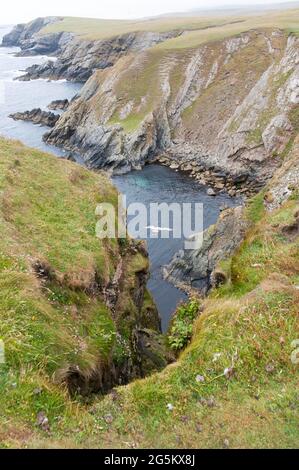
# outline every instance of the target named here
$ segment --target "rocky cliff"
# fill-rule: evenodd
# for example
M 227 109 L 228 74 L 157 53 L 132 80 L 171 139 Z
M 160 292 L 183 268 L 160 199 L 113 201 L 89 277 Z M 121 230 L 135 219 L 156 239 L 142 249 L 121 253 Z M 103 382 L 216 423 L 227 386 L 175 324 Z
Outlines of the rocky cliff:
M 39 78 L 54 79 L 65 79 L 78 82 L 86 82 L 92 75 L 95 70 L 111 67 L 122 57 L 130 53 L 137 53 L 165 40 L 181 34 L 177 31 L 166 33 L 135 32 L 122 35 L 97 41 L 91 40 L 83 40 L 82 38 L 72 35 L 69 37 L 63 33 L 59 33 L 58 47 L 53 43 L 53 49 L 61 49 L 58 60 L 56 61 L 50 61 L 45 64 L 28 68 L 25 75 L 19 78 L 21 80 L 30 80 Z M 57 35 L 45 35 L 43 40 L 49 42 L 53 40 L 57 42 Z M 64 45 L 61 44 L 62 38 Z
M 199 250 L 182 250 L 175 256 L 169 266 L 164 267 L 164 276 L 171 282 L 184 290 L 196 289 L 205 295 L 210 289 L 231 282 L 231 264 L 225 266 L 225 261 L 233 255 L 238 256 L 238 251 L 257 219 L 261 217 L 262 212 L 273 212 L 280 208 L 286 201 L 298 199 L 299 189 L 299 141 L 298 111 L 292 114 L 295 136 L 291 142 L 288 150 L 285 154 L 282 165 L 276 171 L 262 192 L 249 201 L 246 207 L 238 207 L 224 211 L 215 225 L 206 230 L 203 235 L 203 244 Z M 298 216 L 295 222 L 285 228 L 283 234 L 291 240 L 299 234 Z M 250 260 L 254 268 L 259 269 L 259 264 L 255 264 L 255 258 Z
M 23 56 L 34 55 L 52 55 L 59 54 L 66 43 L 70 41 L 72 35 L 67 33 L 62 32 L 44 35 L 40 33 L 45 27 L 60 20 L 58 17 L 48 17 L 44 18 L 39 18 L 27 24 L 20 24 L 14 27 L 12 31 L 3 37 L 2 45 L 6 47 L 20 47 L 21 51 L 17 55 Z
M 188 171 L 201 182 L 213 184 L 218 190 L 228 189 L 233 195 L 237 191 L 254 192 L 264 186 L 281 162 L 281 157 L 293 135 L 294 126 L 289 116 L 299 101 L 298 87 L 299 79 L 299 40 L 279 30 L 258 30 L 240 34 L 235 37 L 202 45 L 196 48 L 172 49 L 157 46 L 145 51 L 126 55 L 118 60 L 113 66 L 94 73 L 52 131 L 45 136 L 45 142 L 81 152 L 88 166 L 94 168 L 108 168 L 119 171 L 141 168 L 145 163 L 157 158 L 163 163 Z

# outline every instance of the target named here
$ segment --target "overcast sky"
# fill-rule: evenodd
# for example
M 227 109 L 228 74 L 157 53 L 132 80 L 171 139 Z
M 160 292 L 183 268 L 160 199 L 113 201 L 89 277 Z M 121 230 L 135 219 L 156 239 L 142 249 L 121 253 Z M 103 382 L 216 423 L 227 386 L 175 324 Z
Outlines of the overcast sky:
M 250 1 L 240 0 L 85 0 L 81 1 L 71 0 L 8 0 L 2 4 L 0 20 L 0 24 L 13 24 L 19 22 L 26 22 L 39 16 L 79 16 L 101 18 L 133 18 L 156 15 L 169 12 L 185 11 L 189 9 L 204 7 L 213 7 L 231 5 L 266 4 L 280 3 L 284 0 L 254 0 Z

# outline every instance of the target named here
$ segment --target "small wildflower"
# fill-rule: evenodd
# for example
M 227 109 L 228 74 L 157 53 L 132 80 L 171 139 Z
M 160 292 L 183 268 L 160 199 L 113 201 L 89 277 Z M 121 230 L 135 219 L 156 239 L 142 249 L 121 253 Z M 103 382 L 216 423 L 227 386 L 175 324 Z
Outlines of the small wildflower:
M 203 376 L 199 375 L 197 375 L 196 380 L 197 383 L 203 383 L 205 382 L 205 378 Z
M 224 371 L 224 375 L 228 380 L 232 378 L 235 372 L 234 368 L 232 367 L 228 368 L 227 367 Z
M 168 406 L 167 407 L 168 411 L 173 411 L 174 410 L 174 406 L 170 403 L 166 405 Z
M 213 362 L 217 362 L 221 356 L 223 354 L 219 353 L 215 353 L 213 357 Z

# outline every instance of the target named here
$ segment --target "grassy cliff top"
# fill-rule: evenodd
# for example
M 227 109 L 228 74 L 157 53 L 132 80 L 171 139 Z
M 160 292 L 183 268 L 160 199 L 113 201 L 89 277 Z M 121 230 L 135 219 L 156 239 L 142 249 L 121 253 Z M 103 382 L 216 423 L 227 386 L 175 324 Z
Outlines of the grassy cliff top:
M 100 296 L 93 296 L 94 283 L 107 283 L 116 268 L 118 249 L 117 243 L 104 243 L 95 236 L 96 217 L 94 208 L 103 200 L 116 204 L 118 194 L 106 178 L 72 163 L 24 146 L 18 142 L 0 139 L 0 212 L 1 230 L 0 253 L 0 308 L 1 312 L 0 337 L 6 342 L 8 362 L 37 365 L 40 361 L 48 371 L 52 372 L 74 361 L 87 365 L 95 362 L 98 348 L 105 354 L 110 343 L 97 335 L 96 330 L 109 332 L 115 330 L 109 312 Z M 84 346 L 84 328 L 93 330 L 93 340 Z
M 58 32 L 71 32 L 76 34 L 83 39 L 94 40 L 99 40 L 108 38 L 133 32 L 164 32 L 177 30 L 185 32 L 183 36 L 164 42 L 159 47 L 175 48 L 194 47 L 202 43 L 227 37 L 256 28 L 279 28 L 295 32 L 299 30 L 299 9 L 289 9 L 282 11 L 272 11 L 264 13 L 245 15 L 210 16 L 158 17 L 150 19 L 138 20 L 110 20 L 66 17 L 59 21 L 48 26 L 42 30 L 42 34 Z
M 3 444 L 2 424 L 14 422 L 14 429 L 20 430 L 24 423 L 34 430 L 38 413 L 42 411 L 51 419 L 57 420 L 59 415 L 76 417 L 77 406 L 73 404 L 66 390 L 72 370 L 87 380 L 95 371 L 104 370 L 112 361 L 121 362 L 127 346 L 126 339 L 130 332 L 129 318 L 135 314 L 137 309 L 131 297 L 134 293 L 135 273 L 147 269 L 148 259 L 141 254 L 126 254 L 117 241 L 99 240 L 95 234 L 96 220 L 95 210 L 99 202 L 103 201 L 117 205 L 117 192 L 107 178 L 66 160 L 25 147 L 21 143 L 0 138 L 0 338 L 5 347 L 5 364 L 0 363 L 0 448 Z M 112 311 L 105 300 L 103 289 L 113 277 L 120 263 L 120 258 L 124 260 L 123 274 L 125 282 L 120 281 L 120 305 L 116 307 L 119 315 L 123 314 L 128 321 L 124 324 L 126 331 L 118 324 Z M 148 308 L 152 307 L 151 298 L 146 298 Z

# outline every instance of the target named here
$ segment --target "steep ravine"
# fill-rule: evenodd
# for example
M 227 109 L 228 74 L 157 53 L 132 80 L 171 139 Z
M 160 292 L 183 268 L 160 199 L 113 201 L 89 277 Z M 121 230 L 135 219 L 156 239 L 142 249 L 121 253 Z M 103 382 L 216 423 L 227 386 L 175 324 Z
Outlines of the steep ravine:
M 0 144 L 1 232 L 2 236 L 0 259 L 0 294 L 1 316 L 0 335 L 6 345 L 7 366 L 17 369 L 19 362 L 24 369 L 29 366 L 33 374 L 42 374 L 59 385 L 66 384 L 71 394 L 105 393 L 115 386 L 123 384 L 165 367 L 173 358 L 161 333 L 161 320 L 146 286 L 149 274 L 149 260 L 144 244 L 127 239 L 119 241 L 97 239 L 95 229 L 97 221 L 94 210 L 102 200 L 115 204 L 117 192 L 106 177 L 92 173 L 78 165 L 24 146 L 18 142 L 1 139 Z M 15 322 L 21 322 L 17 337 L 13 338 L 11 318 L 12 314 Z
M 146 289 L 149 267 L 144 245 L 130 240 L 101 242 L 94 237 L 95 206 L 103 200 L 115 204 L 117 193 L 105 175 L 0 138 L 0 217 L 2 234 L 0 244 L 0 297 L 1 313 L 0 336 L 5 342 L 7 363 L 0 373 L 1 445 L 9 447 L 62 447 L 199 448 L 297 447 L 298 439 L 298 364 L 291 360 L 291 346 L 298 336 L 299 143 L 298 138 L 298 40 L 279 31 L 252 32 L 239 38 L 213 43 L 209 56 L 214 64 L 214 52 L 222 60 L 198 76 L 209 61 L 200 61 L 205 45 L 194 59 L 194 50 L 155 57 L 157 68 L 153 67 L 151 52 L 121 59 L 111 68 L 96 72 L 45 139 L 56 145 L 82 152 L 89 167 L 128 171 L 156 159 L 175 169 L 183 169 L 197 179 L 212 184 L 216 190 L 250 194 L 262 190 L 242 207 L 224 210 L 215 226 L 206 231 L 202 248 L 196 251 L 180 252 L 165 273 L 182 288 L 206 294 L 214 286 L 213 294 L 200 300 L 190 344 L 174 365 L 166 367 L 173 359 L 160 333 L 159 316 Z M 142 59 L 150 67 L 141 74 L 135 63 Z M 134 380 L 160 369 L 164 370 L 143 380 Z M 74 399 L 78 393 L 88 397 L 85 403 Z M 154 81 L 155 71 L 163 76 L 167 81 Z M 104 399 L 91 395 L 112 390 Z M 178 64 L 179 68 L 170 80 L 169 71 Z M 130 84 L 129 89 L 121 89 L 121 82 Z M 157 92 L 156 85 L 161 83 L 163 93 Z M 127 387 L 112 388 L 131 382 Z M 135 79 L 131 84 L 126 73 Z

